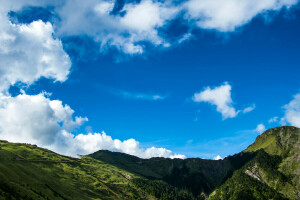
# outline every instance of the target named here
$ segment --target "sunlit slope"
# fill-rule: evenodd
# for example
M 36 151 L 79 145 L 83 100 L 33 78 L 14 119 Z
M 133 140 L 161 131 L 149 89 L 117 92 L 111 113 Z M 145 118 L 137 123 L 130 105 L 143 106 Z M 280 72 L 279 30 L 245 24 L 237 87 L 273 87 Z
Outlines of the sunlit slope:
M 292 199 L 296 200 L 300 199 L 300 142 L 300 129 L 293 127 L 284 126 L 286 127 L 279 127 L 268 130 L 257 138 L 255 142 L 246 149 L 243 153 L 253 153 L 255 154 L 254 158 L 250 160 L 240 169 L 235 171 L 231 177 L 220 187 L 211 194 L 209 199 L 215 200 L 216 199 L 264 199 Z
M 62 156 L 47 150 L 32 145 L 7 143 L 2 141 L 0 145 L 0 199 L 89 199 L 127 199 L 152 198 L 146 194 L 128 180 L 136 177 L 132 174 L 105 163 L 85 156 L 79 159 Z

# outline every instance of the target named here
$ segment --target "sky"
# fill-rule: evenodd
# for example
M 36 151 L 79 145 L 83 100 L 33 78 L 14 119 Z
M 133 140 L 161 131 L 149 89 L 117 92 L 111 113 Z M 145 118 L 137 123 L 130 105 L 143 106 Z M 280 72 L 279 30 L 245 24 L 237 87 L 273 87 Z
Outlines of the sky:
M 103 149 L 131 154 L 143 158 L 157 157 L 180 158 L 198 157 L 208 159 L 220 159 L 241 151 L 254 142 L 256 137 L 269 128 L 285 125 L 300 127 L 300 49 L 300 8 L 297 0 L 159 0 L 120 0 L 114 1 L 106 0 L 18 0 L 10 1 L 0 0 L 0 139 L 9 141 L 36 144 L 64 155 L 74 156 L 88 154 Z

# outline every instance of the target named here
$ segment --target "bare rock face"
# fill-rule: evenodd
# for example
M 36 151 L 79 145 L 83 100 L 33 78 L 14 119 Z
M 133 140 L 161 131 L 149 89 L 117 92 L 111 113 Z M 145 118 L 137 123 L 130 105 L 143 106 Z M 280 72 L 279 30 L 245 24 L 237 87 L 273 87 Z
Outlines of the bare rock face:
M 127 174 L 122 173 L 124 174 L 122 174 L 126 179 L 131 180 L 132 176 L 131 178 L 131 175 Z
M 250 170 L 246 170 L 246 172 L 245 173 L 255 179 L 261 182 L 262 182 L 261 178 L 254 172 L 253 172 Z

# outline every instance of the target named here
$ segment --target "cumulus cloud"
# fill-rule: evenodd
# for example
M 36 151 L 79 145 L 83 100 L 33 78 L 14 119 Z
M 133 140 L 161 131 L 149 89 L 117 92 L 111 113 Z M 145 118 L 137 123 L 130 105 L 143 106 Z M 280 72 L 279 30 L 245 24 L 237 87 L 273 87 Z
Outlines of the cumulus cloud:
M 114 1 L 109 1 L 99 0 L 101 1 L 90 0 L 83 2 L 79 0 L 67 0 L 64 6 L 56 8 L 56 10 L 61 18 L 61 22 L 58 31 L 62 36 L 87 34 L 93 37 L 95 41 L 100 43 L 103 51 L 108 47 L 113 47 L 127 54 L 140 54 L 144 52 L 144 47 L 141 42 L 148 42 L 156 46 L 168 47 L 169 43 L 159 36 L 158 29 L 166 25 L 168 21 L 174 18 L 178 12 L 178 8 L 169 3 L 162 3 L 158 1 L 144 0 L 139 3 L 128 3 L 123 7 L 121 11 L 124 14 L 112 14 L 114 6 Z M 72 15 L 75 11 L 76 15 Z
M 248 23 L 256 16 L 260 14 L 266 14 L 271 11 L 277 11 L 283 8 L 289 8 L 299 2 L 296 0 L 242 0 L 244 1 L 238 0 L 190 0 L 184 3 L 184 7 L 187 11 L 186 18 L 195 22 L 196 26 L 205 29 L 212 29 L 217 30 L 222 32 L 233 31 L 238 27 Z
M 223 119 L 232 118 L 236 117 L 238 115 L 239 111 L 235 111 L 237 110 L 232 106 L 233 102 L 231 96 L 231 87 L 226 81 L 225 83 L 218 87 L 216 87 L 212 89 L 209 87 L 205 88 L 203 91 L 194 94 L 193 98 L 192 98 L 194 102 L 206 102 L 216 106 L 217 107 L 217 111 L 221 113 L 223 117 Z
M 237 116 L 240 112 L 245 113 L 246 113 L 250 112 L 254 110 L 256 106 L 254 105 L 246 108 L 242 110 L 236 110 L 233 105 L 233 101 L 231 95 L 231 91 L 232 87 L 226 82 L 223 83 L 223 84 L 217 87 L 212 88 L 207 86 L 204 90 L 194 94 L 192 98 L 193 102 L 205 102 L 210 104 L 216 106 L 217 111 L 221 113 L 224 120 L 228 118 L 233 118 Z
M 14 97 L 4 95 L 0 93 L 0 138 L 12 142 L 18 142 L 36 144 L 62 154 L 67 155 L 74 156 L 78 154 L 89 154 L 101 149 L 104 149 L 121 152 L 137 156 L 143 158 L 158 157 L 181 158 L 185 158 L 185 155 L 175 154 L 170 150 L 163 148 L 157 148 L 153 147 L 145 149 L 141 148 L 139 142 L 134 139 L 130 139 L 122 141 L 115 139 L 103 132 L 99 133 L 80 134 L 75 136 L 72 132 L 75 128 L 79 127 L 85 122 L 89 120 L 85 117 L 74 116 L 74 111 L 68 105 L 64 105 L 60 100 L 51 100 L 43 93 L 36 95 L 28 95 L 24 93 Z
M 169 43 L 167 34 L 161 34 L 160 29 L 167 26 L 171 21 L 181 16 L 190 30 L 194 28 L 208 29 L 212 29 L 223 32 L 228 31 L 234 31 L 236 27 L 242 26 L 250 21 L 256 16 L 260 14 L 265 14 L 270 11 L 277 11 L 283 8 L 288 8 L 297 3 L 297 0 L 268 0 L 264 1 L 256 0 L 247 0 L 243 1 L 235 0 L 230 0 L 226 1 L 220 0 L 190 0 L 175 4 L 170 1 L 143 0 L 139 3 L 127 2 L 120 12 L 121 14 L 112 14 L 114 6 L 114 1 L 102 1 L 88 0 L 83 3 L 79 0 L 66 0 L 65 5 L 57 10 L 62 20 L 61 26 L 59 28 L 60 32 L 68 35 L 81 34 L 88 34 L 95 38 L 96 41 L 100 42 L 102 47 L 112 46 L 127 54 L 140 54 L 145 51 L 145 47 L 142 43 L 146 41 L 155 46 L 168 47 L 173 44 Z M 176 43 L 180 43 L 190 38 L 191 34 L 188 32 L 183 34 Z M 76 11 L 76 16 L 72 15 Z
M 291 101 L 287 104 L 283 106 L 283 107 L 285 111 L 284 117 L 281 119 L 281 123 L 283 124 L 288 123 L 293 126 L 300 127 L 300 94 L 296 94 Z
M 44 94 L 32 95 L 21 94 L 15 97 L 7 96 L 0 94 L 0 132 L 1 138 L 14 142 L 20 142 L 35 143 L 42 146 L 52 144 L 59 133 L 63 129 L 71 131 L 75 128 L 82 125 L 88 119 L 86 118 L 76 117 L 74 120 L 72 116 L 74 111 L 67 105 L 63 105 L 61 101 L 55 100 L 52 101 L 44 96 Z
M 35 21 L 29 24 L 12 24 L 4 13 L 0 13 L 0 60 L 1 58 L 0 67 L 0 91 L 3 92 L 7 91 L 10 85 L 20 82 L 29 85 L 42 77 L 53 79 L 55 81 L 65 81 L 70 71 L 71 63 L 68 55 L 64 52 L 61 41 L 58 39 L 53 37 L 54 32 L 53 27 L 50 23 L 45 23 L 41 21 Z
M 266 126 L 265 128 L 264 124 L 258 124 L 255 130 L 255 132 L 260 133 L 260 134 L 264 132 L 265 130 L 266 132 Z
M 163 148 L 159 148 L 153 147 L 144 149 L 140 147 L 140 143 L 134 139 L 130 139 L 122 141 L 116 139 L 112 139 L 112 137 L 107 135 L 105 132 L 97 133 L 80 134 L 76 136 L 69 132 L 63 130 L 58 136 L 55 141 L 52 145 L 47 147 L 49 148 L 66 155 L 73 155 L 77 154 L 82 155 L 88 154 L 96 151 L 102 149 L 118 152 L 120 152 L 136 156 L 142 158 L 161 157 L 172 158 L 179 158 L 184 160 L 185 156 L 180 154 L 175 154 L 171 151 L 167 149 Z
M 60 20 L 55 26 L 59 37 L 79 35 L 88 35 L 101 45 L 101 50 L 104 51 L 111 48 L 115 48 L 124 53 L 132 55 L 145 53 L 146 43 L 163 48 L 182 43 L 182 42 L 191 38 L 191 30 L 199 28 L 226 32 L 234 31 L 236 28 L 248 23 L 255 17 L 261 14 L 266 15 L 271 12 L 275 12 L 285 8 L 289 8 L 298 3 L 298 0 L 242 0 L 189 0 L 175 3 L 174 1 L 142 0 L 138 3 L 133 1 L 126 1 L 125 5 L 116 10 L 115 1 L 111 0 L 88 0 L 84 1 L 78 0 L 57 0 L 53 1 L 47 0 L 43 1 L 33 0 L 23 1 L 19 0 L 15 1 L 0 1 L 1 6 L 11 9 L 16 11 L 24 6 L 53 6 L 55 13 L 59 16 Z M 174 43 L 170 42 L 168 36 L 171 31 L 167 28 L 168 24 L 179 17 L 188 28 L 188 32 L 182 34 Z

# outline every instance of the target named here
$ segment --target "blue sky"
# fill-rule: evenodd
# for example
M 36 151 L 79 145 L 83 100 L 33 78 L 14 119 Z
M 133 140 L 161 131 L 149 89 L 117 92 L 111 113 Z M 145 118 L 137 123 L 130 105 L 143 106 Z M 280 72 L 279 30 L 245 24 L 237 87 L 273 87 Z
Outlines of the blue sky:
M 205 3 L 195 10 L 188 8 L 186 13 L 175 14 L 183 2 L 167 1 L 161 3 L 156 1 L 125 2 L 125 17 L 133 10 L 142 9 L 142 18 L 150 8 L 151 18 L 137 23 L 137 33 L 130 29 L 117 32 L 112 26 L 124 21 L 112 22 L 110 18 L 96 21 L 93 17 L 84 19 L 77 16 L 80 12 L 68 16 L 68 1 L 63 5 L 40 5 L 33 1 L 16 6 L 7 5 L 7 9 L 0 12 L 14 11 L 9 14 L 9 20 L 15 24 L 27 26 L 40 19 L 40 23 L 52 25 L 52 40 L 60 41 L 62 46 L 58 53 L 52 54 L 69 56 L 69 63 L 61 57 L 54 64 L 64 61 L 67 75 L 60 71 L 62 67 L 54 70 L 53 74 L 39 74 L 30 79 L 20 78 L 9 82 L 7 87 L 2 89 L 2 93 L 10 98 L 12 102 L 20 102 L 16 99 L 26 95 L 29 100 L 44 91 L 52 95 L 43 94 L 41 99 L 46 102 L 59 100 L 67 117 L 63 118 L 58 114 L 56 121 L 60 127 L 45 130 L 67 132 L 73 136 L 101 133 L 103 131 L 114 139 L 125 141 L 133 137 L 133 147 L 139 141 L 138 149 L 130 150 L 100 143 L 93 148 L 116 150 L 142 157 L 152 157 L 134 151 L 144 151 L 152 147 L 161 148 L 190 157 L 213 158 L 218 155 L 223 157 L 237 153 L 251 144 L 260 133 L 266 129 L 286 124 L 300 127 L 300 102 L 297 96 L 300 86 L 299 78 L 300 12 L 297 1 L 276 1 L 275 5 L 269 5 L 267 0 L 256 10 L 246 14 L 247 7 L 251 4 L 233 6 L 232 15 L 227 18 L 231 11 L 225 16 L 205 16 L 211 20 L 198 17 L 207 14 L 205 9 L 220 8 Z M 17 135 L 8 139 L 17 142 L 31 141 L 66 154 L 61 146 L 54 145 L 46 140 L 42 142 L 31 134 L 45 129 L 30 126 L 22 137 Z M 109 1 L 99 1 L 102 5 L 97 7 L 96 2 L 91 0 L 84 6 L 102 9 L 98 12 L 111 11 L 106 15 L 114 16 L 119 15 L 121 21 L 123 14 L 119 11 L 111 12 L 116 3 Z M 22 115 L 23 118 L 34 119 L 35 112 L 28 111 L 28 115 Z M 153 22 L 159 9 L 163 10 L 157 22 Z M 166 154 L 152 154 L 156 156 L 171 157 L 170 151 Z M 185 1 L 185 2 L 200 5 L 200 0 Z M 46 137 L 54 141 L 60 140 L 50 134 Z M 158 9 L 151 10 L 151 4 L 159 4 Z M 77 24 L 70 24 L 73 18 L 78 20 Z M 25 60 L 20 59 L 21 66 L 26 66 Z M 7 134 L 3 132 L 0 139 L 6 139 Z M 6 106 L 5 114 L 13 112 Z M 69 106 L 74 112 L 69 112 L 65 105 Z M 75 116 L 83 117 L 77 123 Z M 137 11 L 133 17 L 139 17 Z M 50 102 L 50 108 L 56 111 Z M 154 24 L 148 27 L 145 23 Z M 247 107 L 249 112 L 243 112 Z M 64 141 L 61 145 L 69 143 Z M 146 6 L 141 8 L 136 5 Z

